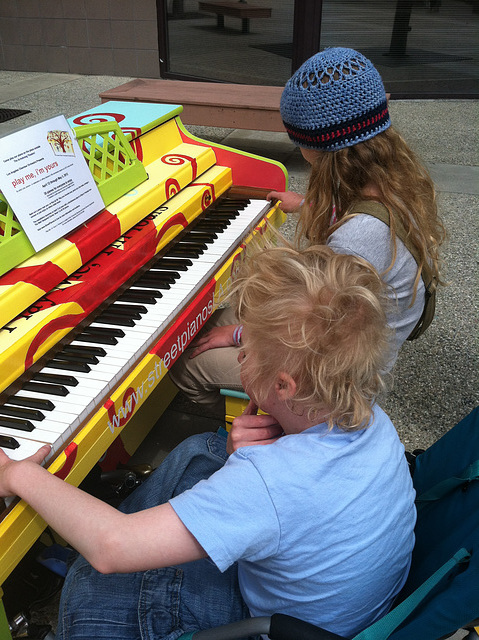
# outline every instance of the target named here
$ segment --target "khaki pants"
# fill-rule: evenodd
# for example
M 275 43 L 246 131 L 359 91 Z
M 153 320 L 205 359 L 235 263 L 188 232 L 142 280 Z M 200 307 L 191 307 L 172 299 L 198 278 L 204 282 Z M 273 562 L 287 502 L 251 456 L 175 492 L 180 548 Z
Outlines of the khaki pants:
M 169 372 L 170 377 L 183 393 L 191 400 L 202 405 L 207 405 L 213 415 L 224 417 L 224 398 L 218 393 L 221 388 L 233 389 L 241 391 L 242 387 L 240 379 L 240 367 L 237 360 L 239 351 L 238 347 L 228 347 L 226 348 L 212 349 L 192 359 L 189 357 L 191 349 L 186 350 Z M 232 308 L 225 308 L 215 312 L 202 331 L 207 331 L 214 326 L 221 326 L 238 323 Z

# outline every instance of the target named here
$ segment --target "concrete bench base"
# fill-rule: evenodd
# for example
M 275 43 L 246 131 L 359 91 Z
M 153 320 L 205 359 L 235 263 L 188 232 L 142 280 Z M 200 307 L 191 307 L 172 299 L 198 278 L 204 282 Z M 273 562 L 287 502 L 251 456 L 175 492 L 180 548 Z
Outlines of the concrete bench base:
M 185 124 L 244 129 L 285 132 L 280 115 L 279 108 L 283 87 L 196 82 L 156 79 L 136 79 L 99 94 L 102 103 L 112 100 L 160 103 L 182 105 L 184 109 L 181 118 Z

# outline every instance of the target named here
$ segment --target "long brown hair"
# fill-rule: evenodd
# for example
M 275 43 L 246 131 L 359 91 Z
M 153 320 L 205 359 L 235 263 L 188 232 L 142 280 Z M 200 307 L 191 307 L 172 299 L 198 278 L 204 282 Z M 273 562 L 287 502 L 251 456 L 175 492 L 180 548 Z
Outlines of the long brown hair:
M 397 131 L 391 127 L 385 131 L 368 140 L 334 152 L 319 152 L 313 164 L 308 189 L 297 226 L 297 240 L 305 238 L 312 244 L 324 244 L 331 233 L 349 218 L 354 203 L 368 198 L 363 194 L 366 187 L 373 186 L 379 195 L 369 199 L 378 200 L 391 211 L 395 211 L 419 253 L 420 260 L 414 288 L 416 292 L 424 263 L 429 262 L 435 281 L 441 283 L 439 249 L 446 236 L 445 229 L 438 215 L 434 184 L 427 170 Z M 396 236 L 393 216 L 391 216 L 391 237 L 393 245 L 393 257 L 389 269 L 393 266 L 396 256 Z M 331 224 L 335 204 L 337 222 Z

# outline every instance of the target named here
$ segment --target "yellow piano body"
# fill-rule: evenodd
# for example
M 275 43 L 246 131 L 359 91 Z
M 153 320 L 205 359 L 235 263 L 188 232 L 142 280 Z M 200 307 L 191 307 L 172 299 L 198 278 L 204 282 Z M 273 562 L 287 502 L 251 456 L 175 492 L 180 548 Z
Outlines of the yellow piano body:
M 198 139 L 187 132 L 180 121 L 181 106 L 110 102 L 94 108 L 70 120 L 71 127 L 81 127 L 96 122 L 118 123 L 135 154 L 146 170 L 147 179 L 122 194 L 85 225 L 29 258 L 0 277 L 0 411 L 25 380 L 41 368 L 49 355 L 70 339 L 116 292 L 124 290 L 156 257 L 163 254 L 228 191 L 238 185 L 251 194 L 263 194 L 272 189 L 282 191 L 287 188 L 286 170 L 280 163 Z M 266 237 L 271 227 L 279 227 L 286 217 L 276 205 L 268 206 L 242 233 L 198 288 L 186 296 L 185 302 L 167 322 L 159 337 L 139 351 L 136 362 L 114 383 L 98 405 L 90 409 L 59 450 L 53 452 L 47 464 L 49 470 L 71 484 L 78 485 L 114 442 L 119 455 L 131 455 L 154 421 L 139 429 L 134 417 L 147 407 L 149 398 L 155 396 L 154 419 L 158 418 L 170 399 L 167 372 L 223 299 L 239 262 L 245 257 L 250 239 Z M 0 525 L 0 586 L 4 582 L 47 525 L 24 501 L 17 501 L 4 511 Z M 128 438 L 121 438 L 131 425 Z

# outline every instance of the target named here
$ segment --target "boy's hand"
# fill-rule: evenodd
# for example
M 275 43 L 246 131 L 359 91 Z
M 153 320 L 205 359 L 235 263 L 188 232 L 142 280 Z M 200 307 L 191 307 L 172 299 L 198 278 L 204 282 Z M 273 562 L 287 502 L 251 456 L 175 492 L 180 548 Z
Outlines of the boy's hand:
M 235 451 L 240 448 L 245 446 L 264 445 L 273 443 L 283 435 L 283 429 L 277 422 L 275 418 L 269 415 L 257 415 L 258 407 L 251 400 L 242 415 L 234 418 L 231 430 L 228 435 L 227 448 L 227 453 L 231 455 Z
M 214 327 L 201 336 L 192 343 L 193 350 L 191 352 L 189 357 L 193 358 L 206 351 L 212 349 L 233 346 L 235 346 L 233 335 L 236 325 L 228 325 L 224 326 Z
M 9 485 L 9 475 L 8 470 L 13 465 L 21 464 L 23 461 L 15 461 L 11 459 L 0 448 L 0 497 L 6 497 L 16 495 L 16 492 L 14 488 Z M 25 459 L 26 461 L 30 461 L 40 465 L 49 453 L 52 448 L 48 445 L 44 445 L 33 455 Z
M 283 192 L 272 191 L 266 195 L 266 199 L 269 201 L 276 199 L 281 201 L 280 208 L 285 213 L 298 212 L 303 202 L 303 196 L 297 193 L 291 191 Z

